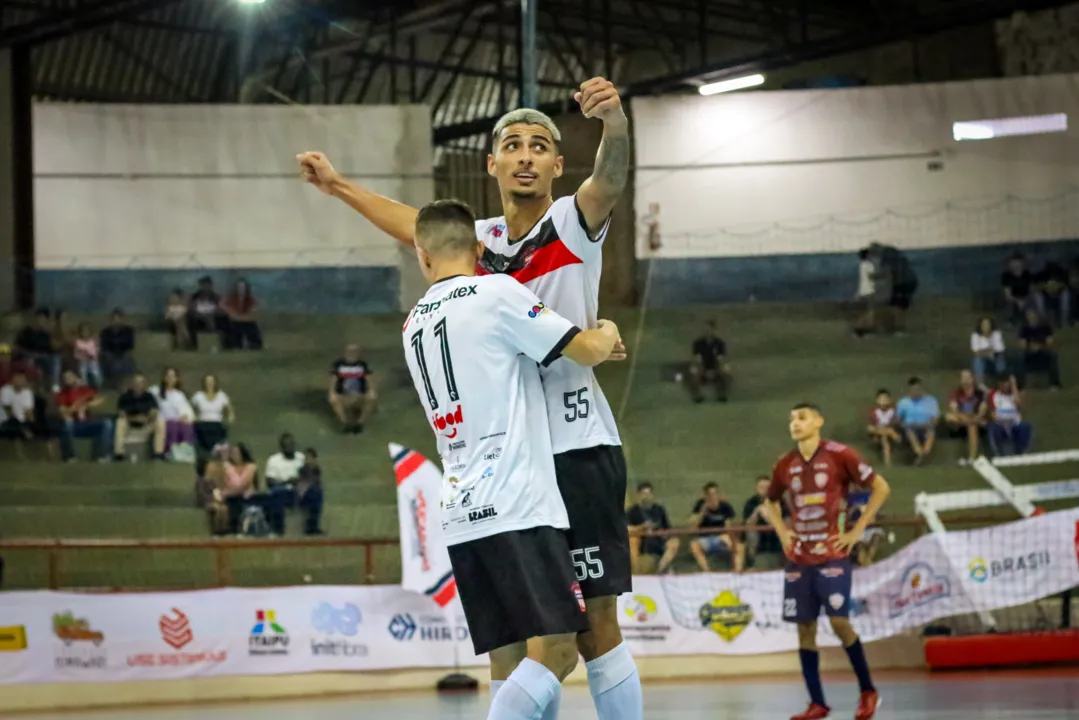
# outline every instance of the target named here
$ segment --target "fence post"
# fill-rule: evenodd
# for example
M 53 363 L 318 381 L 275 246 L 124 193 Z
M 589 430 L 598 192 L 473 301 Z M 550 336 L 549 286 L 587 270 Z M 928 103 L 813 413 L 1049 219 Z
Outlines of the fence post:
M 374 584 L 375 579 L 374 570 L 374 562 L 373 543 L 366 543 L 364 547 L 365 549 L 365 580 L 366 584 Z
M 229 549 L 226 547 L 219 546 L 214 548 L 215 556 L 215 571 L 216 583 L 218 587 L 225 587 L 229 585 L 230 566 L 229 561 Z
M 47 559 L 48 573 L 48 585 L 51 590 L 58 590 L 60 587 L 60 553 L 58 547 L 54 546 L 48 549 Z

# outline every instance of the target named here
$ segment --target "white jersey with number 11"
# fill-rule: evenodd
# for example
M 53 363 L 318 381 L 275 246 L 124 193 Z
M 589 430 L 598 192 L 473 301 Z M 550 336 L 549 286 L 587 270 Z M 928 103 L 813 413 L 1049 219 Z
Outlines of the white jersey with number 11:
M 443 466 L 441 497 L 442 522 L 446 544 L 453 545 L 504 532 L 542 526 L 568 529 L 568 518 L 556 481 L 545 404 L 538 365 L 550 365 L 579 331 L 572 322 L 546 309 L 535 295 L 509 276 L 493 275 L 483 277 L 457 276 L 435 283 L 412 310 L 403 329 L 403 343 L 409 370 L 436 439 Z

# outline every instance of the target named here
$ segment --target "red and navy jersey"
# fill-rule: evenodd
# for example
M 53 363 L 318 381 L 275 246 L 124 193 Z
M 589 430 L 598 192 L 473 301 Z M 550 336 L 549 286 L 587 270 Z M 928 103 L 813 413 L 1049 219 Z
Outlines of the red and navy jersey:
M 845 558 L 848 553 L 837 548 L 833 541 L 841 531 L 839 520 L 845 508 L 845 498 L 852 489 L 867 489 L 871 486 L 876 473 L 851 447 L 832 441 L 822 440 L 817 450 L 809 460 L 805 459 L 797 448 L 783 455 L 774 466 L 771 483 L 767 495 L 770 500 L 778 501 L 787 493 L 793 516 L 793 528 L 796 538 L 790 554 L 793 561 L 808 565 L 821 565 L 831 560 Z

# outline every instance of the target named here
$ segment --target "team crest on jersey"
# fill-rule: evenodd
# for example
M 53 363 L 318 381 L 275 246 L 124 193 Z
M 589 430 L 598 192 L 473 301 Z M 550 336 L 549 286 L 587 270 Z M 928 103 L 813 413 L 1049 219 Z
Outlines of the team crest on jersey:
M 536 305 L 527 313 L 530 318 L 535 318 L 546 311 L 547 309 L 544 304 L 541 302 Z
M 814 478 L 816 486 L 821 489 L 825 488 L 828 482 L 829 477 L 827 472 L 819 472 L 815 474 Z
M 792 481 L 791 486 L 794 492 L 800 492 L 802 488 L 801 478 L 796 476 Z
M 845 601 L 845 597 L 839 593 L 834 593 L 829 596 L 829 604 L 833 610 L 839 611 L 843 606 Z

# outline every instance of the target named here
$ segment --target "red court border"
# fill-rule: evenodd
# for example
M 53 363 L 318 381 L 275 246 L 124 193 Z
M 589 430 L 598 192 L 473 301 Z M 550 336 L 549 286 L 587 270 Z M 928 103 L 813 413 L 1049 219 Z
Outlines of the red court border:
M 1026 633 L 989 634 L 960 637 L 932 637 L 925 641 L 925 656 L 927 665 L 933 670 L 996 667 L 1015 667 L 1067 663 L 1079 663 L 1079 628 L 1044 632 Z

